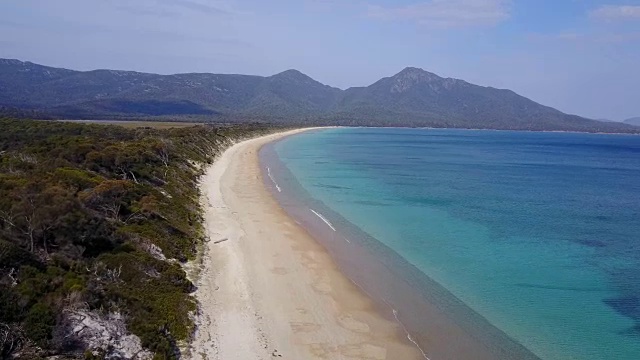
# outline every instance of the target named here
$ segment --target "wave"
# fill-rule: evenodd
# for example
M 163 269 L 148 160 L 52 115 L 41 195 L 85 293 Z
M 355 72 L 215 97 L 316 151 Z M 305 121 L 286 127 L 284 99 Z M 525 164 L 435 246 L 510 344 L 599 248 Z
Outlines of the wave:
M 336 230 L 335 228 L 324 216 L 312 209 L 309 210 L 314 213 L 317 216 L 324 222 L 335 232 Z
M 279 186 L 272 175 L 271 171 L 269 167 L 267 167 L 267 170 L 268 176 L 274 184 L 278 192 L 282 192 L 281 188 Z
M 399 320 L 398 316 L 398 312 L 396 309 L 392 308 L 393 315 L 397 322 L 403 329 L 407 336 L 408 340 L 414 344 L 421 353 L 423 357 L 427 360 L 431 360 L 420 346 L 413 338 L 403 323 Z

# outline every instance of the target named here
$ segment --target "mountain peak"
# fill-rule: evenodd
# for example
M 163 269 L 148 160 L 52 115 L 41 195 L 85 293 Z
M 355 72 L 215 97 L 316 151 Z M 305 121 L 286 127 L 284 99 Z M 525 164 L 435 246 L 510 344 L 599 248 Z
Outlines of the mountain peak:
M 411 78 L 436 80 L 437 79 L 442 79 L 441 77 L 435 74 L 425 70 L 421 68 L 413 67 L 406 67 L 400 72 L 393 76 L 393 78 L 400 78 L 398 77 L 407 78 Z
M 417 67 L 407 67 L 391 78 L 393 82 L 391 90 L 392 93 L 402 93 L 410 89 L 419 84 L 429 84 L 440 83 L 446 80 L 436 75 Z
M 426 74 L 431 74 L 425 70 L 421 68 L 415 67 L 407 67 L 397 74 L 398 75 Z
M 274 75 L 273 75 L 268 78 L 272 81 L 289 83 L 293 83 L 310 85 L 328 87 L 328 86 L 321 83 L 307 75 L 297 70 L 293 69 L 290 69 Z
M 284 71 L 277 74 L 271 76 L 272 78 L 275 77 L 286 77 L 291 78 L 306 79 L 310 79 L 310 77 L 303 73 L 295 69 L 289 69 Z

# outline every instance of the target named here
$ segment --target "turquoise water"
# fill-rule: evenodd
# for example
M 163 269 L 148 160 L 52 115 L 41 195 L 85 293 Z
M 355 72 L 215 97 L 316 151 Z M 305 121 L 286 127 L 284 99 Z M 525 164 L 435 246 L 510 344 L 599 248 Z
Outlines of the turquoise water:
M 274 145 L 277 155 L 309 195 L 323 203 L 342 217 L 394 251 L 494 325 L 543 359 L 640 359 L 640 136 L 447 130 L 387 129 L 331 129 L 292 136 Z

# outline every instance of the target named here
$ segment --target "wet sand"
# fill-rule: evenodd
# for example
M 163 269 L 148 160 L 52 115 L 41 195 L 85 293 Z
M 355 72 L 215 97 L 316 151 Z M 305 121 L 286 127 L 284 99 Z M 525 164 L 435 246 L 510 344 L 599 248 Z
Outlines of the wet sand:
M 433 360 L 463 360 L 467 359 L 480 360 L 502 359 L 507 360 L 539 360 L 537 356 L 494 326 L 439 284 L 427 276 L 391 249 L 366 233 L 307 192 L 275 153 L 276 141 L 264 145 L 260 152 L 261 163 L 265 177 L 265 186 L 277 200 L 287 214 L 305 229 L 330 255 L 341 271 L 373 301 L 380 314 L 400 324 L 402 335 L 410 340 L 420 351 L 424 357 Z
M 190 352 L 193 359 L 335 359 L 423 359 L 424 357 L 415 345 L 407 339 L 401 324 L 384 316 L 369 297 L 342 273 L 325 248 L 315 241 L 308 232 L 287 215 L 264 185 L 263 174 L 259 165 L 258 151 L 264 145 L 300 130 L 240 142 L 227 150 L 207 171 L 202 180 L 202 204 L 205 211 L 206 230 L 210 239 L 206 247 L 203 260 L 203 269 L 196 282 L 200 311 L 197 321 L 198 327 Z

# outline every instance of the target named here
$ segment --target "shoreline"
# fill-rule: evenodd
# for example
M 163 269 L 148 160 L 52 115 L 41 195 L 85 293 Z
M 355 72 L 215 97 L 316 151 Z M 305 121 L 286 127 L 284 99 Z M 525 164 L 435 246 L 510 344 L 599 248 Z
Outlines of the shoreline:
M 536 355 L 480 315 L 438 283 L 430 278 L 388 247 L 345 219 L 318 199 L 313 198 L 301 185 L 275 152 L 276 140 L 263 147 L 260 155 L 264 173 L 269 174 L 265 179 L 265 185 L 283 208 L 293 219 L 311 234 L 313 238 L 327 250 L 342 272 L 371 299 L 375 302 L 379 312 L 398 323 L 402 329 L 401 336 L 405 337 L 421 351 L 423 358 L 442 359 L 539 359 Z
M 309 129 L 300 129 L 247 140 L 234 145 L 225 151 L 208 169 L 202 179 L 202 205 L 205 210 L 205 229 L 210 241 L 206 244 L 202 260 L 203 271 L 198 275 L 196 297 L 200 305 L 194 340 L 190 347 L 190 359 L 267 359 L 274 358 L 303 359 L 424 359 L 416 345 L 399 335 L 403 330 L 401 324 L 380 314 L 373 301 L 342 273 L 327 251 L 301 226 L 288 216 L 264 185 L 265 178 L 259 162 L 258 153 L 263 145 Z
M 418 126 L 414 127 L 390 126 L 332 126 L 336 128 L 347 128 L 370 129 L 412 129 L 435 130 L 450 130 L 473 131 L 503 132 L 535 133 L 556 133 L 581 134 L 604 135 L 621 135 L 640 136 L 640 132 L 629 133 L 619 132 L 594 132 L 570 130 L 536 130 L 514 129 L 502 129 L 480 128 L 446 127 L 422 127 Z M 324 128 L 330 128 L 329 126 Z

